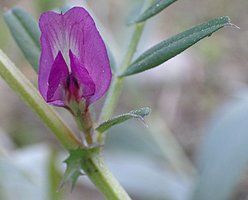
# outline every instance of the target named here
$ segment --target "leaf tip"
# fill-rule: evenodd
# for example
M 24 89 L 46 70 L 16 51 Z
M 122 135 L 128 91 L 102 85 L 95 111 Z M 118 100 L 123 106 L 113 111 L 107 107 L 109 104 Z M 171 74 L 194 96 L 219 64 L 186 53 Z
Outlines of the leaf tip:
M 14 13 L 17 11 L 19 11 L 23 9 L 19 6 L 15 6 L 15 7 L 9 9 L 5 9 L 5 11 L 3 15 L 4 17 Z
M 241 28 L 238 26 L 232 23 L 230 23 L 231 28 L 232 27 L 240 30 Z
M 240 27 L 232 23 L 230 17 L 228 16 L 224 16 L 220 18 L 222 18 L 222 19 L 226 21 L 225 27 L 226 26 L 227 26 L 235 28 L 240 30 Z
M 12 10 L 10 9 L 6 9 L 3 14 L 3 19 L 4 17 L 5 22 L 7 22 L 8 16 L 12 14 Z

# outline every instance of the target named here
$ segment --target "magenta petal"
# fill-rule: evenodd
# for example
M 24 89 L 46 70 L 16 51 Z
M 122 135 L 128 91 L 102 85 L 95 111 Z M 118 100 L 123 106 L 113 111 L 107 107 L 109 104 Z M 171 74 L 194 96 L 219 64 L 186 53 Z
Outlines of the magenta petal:
M 59 105 L 63 104 L 64 106 L 65 94 L 65 88 L 67 79 L 69 75 L 69 71 L 65 61 L 60 51 L 59 52 L 52 66 L 48 80 L 47 100 L 47 102 L 49 102 L 55 105 Z
M 52 53 L 53 59 L 57 55 L 58 51 L 61 51 L 68 65 L 69 63 L 69 49 L 73 50 L 77 55 L 79 50 L 78 45 L 84 42 L 84 29 L 85 21 L 89 16 L 87 12 L 83 9 L 78 10 L 77 8 L 73 8 L 64 14 L 61 14 L 50 11 L 46 12 L 42 14 L 39 21 L 39 25 L 41 30 L 42 36 L 46 38 L 44 42 L 50 44 L 46 46 L 48 47 Z M 41 41 L 42 51 L 44 45 L 43 41 Z
M 84 34 L 84 42 L 79 44 L 79 53 L 78 55 L 80 60 L 88 71 L 91 77 L 95 84 L 96 90 L 94 95 L 90 99 L 90 103 L 93 103 L 104 95 L 108 89 L 111 81 L 112 75 L 106 47 L 99 33 L 91 16 L 88 16 L 84 21 L 84 28 L 83 26 Z M 75 11 L 84 10 L 83 8 L 75 8 L 74 7 Z
M 95 94 L 95 85 L 87 70 L 80 62 L 77 58 L 72 52 L 71 50 L 69 51 L 71 71 L 73 77 L 75 77 L 78 82 L 79 86 L 81 90 L 81 97 L 85 98 L 88 102 L 89 98 Z
M 71 50 L 75 56 L 79 61 L 74 61 L 80 63 L 81 68 L 86 68 L 95 86 L 95 92 L 91 97 L 89 89 L 85 89 L 85 96 L 90 96 L 88 100 L 90 104 L 97 100 L 105 94 L 110 84 L 112 75 L 111 73 L 109 61 L 105 45 L 97 29 L 93 20 L 89 14 L 85 9 L 78 7 L 74 7 L 64 14 L 59 14 L 51 11 L 43 13 L 39 21 L 41 32 L 41 52 L 39 72 L 39 89 L 42 95 L 46 100 L 45 96 L 47 95 L 49 74 L 53 65 L 55 59 L 60 50 L 68 66 L 70 61 L 69 54 L 69 50 Z M 77 76 L 82 76 L 85 72 L 81 72 L 82 74 Z M 81 82 L 83 80 L 79 78 Z M 78 71 L 74 73 L 79 73 Z M 91 88 L 92 86 L 87 87 Z

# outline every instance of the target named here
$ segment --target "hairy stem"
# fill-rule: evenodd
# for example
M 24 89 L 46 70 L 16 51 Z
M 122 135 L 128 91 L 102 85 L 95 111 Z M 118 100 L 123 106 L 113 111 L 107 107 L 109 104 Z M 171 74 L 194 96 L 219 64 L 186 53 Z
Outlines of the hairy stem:
M 135 25 L 135 29 L 129 45 L 128 50 L 125 56 L 125 58 L 121 67 L 119 71 L 113 76 L 113 80 L 106 98 L 99 120 L 100 122 L 108 120 L 111 117 L 114 110 L 116 106 L 120 96 L 123 83 L 123 78 L 118 76 L 128 67 L 128 66 L 131 62 L 134 54 L 135 52 L 144 28 L 144 23 L 139 24 Z
M 131 199 L 126 192 L 111 173 L 106 165 L 103 160 L 100 154 L 94 154 L 88 159 L 82 163 L 82 167 L 84 171 L 90 179 L 103 194 L 104 195 L 106 199 L 111 200 L 131 200 Z
M 145 22 L 136 24 L 135 25 L 134 31 L 132 36 L 125 56 L 123 62 L 121 66 L 117 72 L 113 77 L 112 82 L 103 107 L 99 118 L 99 122 L 102 122 L 107 120 L 111 117 L 118 102 L 121 92 L 123 84 L 123 77 L 119 77 L 120 74 L 125 71 L 130 64 L 136 51 L 138 45 L 145 26 Z M 154 0 L 147 0 L 143 7 L 142 11 L 154 2 Z M 101 138 L 101 135 L 99 138 L 99 142 L 103 142 L 104 138 Z

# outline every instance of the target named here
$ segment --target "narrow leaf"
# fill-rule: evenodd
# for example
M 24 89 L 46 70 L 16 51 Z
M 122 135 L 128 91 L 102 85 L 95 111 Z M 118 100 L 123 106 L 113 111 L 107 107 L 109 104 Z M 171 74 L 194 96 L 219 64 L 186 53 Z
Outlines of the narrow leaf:
M 9 28 L 10 31 L 13 37 L 22 51 L 24 55 L 35 71 L 38 71 L 39 61 L 40 51 L 40 47 L 39 43 L 40 33 L 37 22 L 36 22 L 32 16 L 21 8 L 20 7 L 16 7 L 4 13 L 4 19 Z
M 56 135 L 58 139 L 61 143 L 66 149 L 74 149 L 81 145 L 81 143 L 76 137 L 71 130 L 63 121 L 57 114 L 52 107 L 47 104 L 40 95 L 36 88 L 33 85 L 0 49 L 0 75 L 6 82 L 23 100 L 26 104 L 32 108 L 34 112 L 38 115 L 45 125 Z
M 158 0 L 146 10 L 134 20 L 135 21 L 131 23 L 139 23 L 144 21 L 150 18 L 159 13 L 163 10 L 169 6 L 173 3 L 177 1 L 178 0 Z
M 132 63 L 128 68 L 121 76 L 126 76 L 131 75 L 145 71 L 155 67 L 174 57 L 199 41 L 215 32 L 224 26 L 231 25 L 229 17 L 220 17 L 215 19 L 214 19 L 200 25 L 194 27 L 186 31 L 172 37 L 156 45 L 145 52 Z
M 131 111 L 128 113 L 127 113 L 120 115 L 116 116 L 109 120 L 104 122 L 95 129 L 101 133 L 105 132 L 107 130 L 113 126 L 121 123 L 130 119 L 135 118 L 139 119 L 144 122 L 144 117 L 148 115 L 151 111 L 151 109 L 147 107 L 146 107 Z

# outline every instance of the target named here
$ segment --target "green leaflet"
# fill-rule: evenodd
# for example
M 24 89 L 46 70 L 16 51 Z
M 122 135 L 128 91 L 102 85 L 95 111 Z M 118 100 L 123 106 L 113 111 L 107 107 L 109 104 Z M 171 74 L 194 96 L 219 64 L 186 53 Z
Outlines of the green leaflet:
M 153 5 L 152 5 L 140 15 L 132 22 L 130 23 L 139 23 L 144 21 L 150 18 L 159 13 L 169 6 L 173 3 L 177 1 L 178 0 L 158 0 L 156 1 L 155 1 Z
M 224 26 L 231 25 L 229 17 L 225 16 L 224 17 L 220 17 L 194 27 L 190 29 L 172 37 L 156 45 L 145 52 L 134 61 L 121 76 L 126 76 L 131 75 L 145 71 L 155 67 L 161 64 L 177 55 L 193 45 L 202 39 L 210 35 L 218 30 Z
M 147 107 L 143 107 L 145 108 L 142 108 L 135 110 L 129 112 L 121 115 L 116 116 L 109 120 L 104 122 L 95 129 L 101 133 L 105 132 L 107 130 L 113 126 L 121 123 L 130 119 L 135 118 L 139 119 L 143 121 L 144 121 L 144 117 L 148 115 L 151 111 L 151 109 Z
M 24 55 L 36 72 L 38 71 L 39 62 L 40 50 L 39 37 L 40 39 L 40 33 L 37 22 L 36 22 L 32 16 L 21 8 L 20 7 L 16 7 L 4 13 L 4 19 L 9 28 L 10 31 L 13 37 L 22 51 Z

